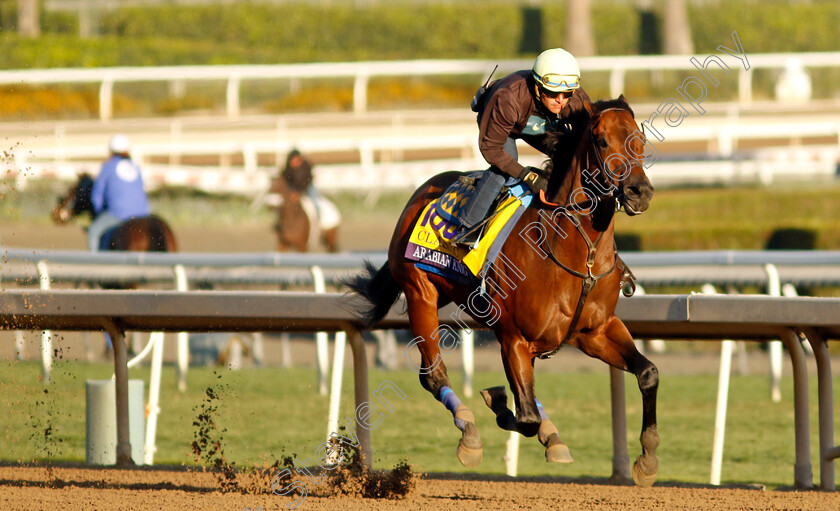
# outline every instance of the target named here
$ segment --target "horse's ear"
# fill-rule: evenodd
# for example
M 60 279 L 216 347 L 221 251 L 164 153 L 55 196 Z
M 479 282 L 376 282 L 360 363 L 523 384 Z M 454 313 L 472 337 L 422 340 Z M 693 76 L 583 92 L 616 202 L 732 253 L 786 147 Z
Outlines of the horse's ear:
M 621 93 L 618 98 L 618 100 L 629 106 L 629 104 L 625 98 L 625 96 Z

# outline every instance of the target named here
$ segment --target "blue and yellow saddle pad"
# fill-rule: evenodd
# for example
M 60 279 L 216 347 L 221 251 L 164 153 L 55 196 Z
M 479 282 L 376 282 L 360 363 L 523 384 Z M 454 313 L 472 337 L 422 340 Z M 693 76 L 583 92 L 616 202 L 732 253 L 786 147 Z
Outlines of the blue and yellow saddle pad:
M 418 268 L 467 284 L 475 283 L 484 268 L 493 263 L 513 227 L 533 197 L 526 185 L 510 177 L 507 182 L 508 190 L 499 200 L 492 219 L 485 225 L 483 234 L 477 246 L 471 249 L 451 243 L 459 233 L 458 214 L 475 188 L 458 180 L 447 189 L 442 196 L 429 203 L 424 209 L 413 229 L 406 248 L 405 257 L 409 260 L 415 261 Z M 476 172 L 469 177 L 480 176 Z

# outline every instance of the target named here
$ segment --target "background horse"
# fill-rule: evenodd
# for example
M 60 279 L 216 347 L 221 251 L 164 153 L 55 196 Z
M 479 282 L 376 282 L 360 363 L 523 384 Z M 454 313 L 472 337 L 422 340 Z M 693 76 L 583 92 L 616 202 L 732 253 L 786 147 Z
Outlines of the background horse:
M 633 478 L 640 487 L 654 484 L 659 466 L 655 453 L 659 440 L 656 424 L 657 368 L 636 350 L 631 334 L 614 312 L 619 292 L 630 273 L 618 257 L 614 242 L 614 215 L 619 204 L 631 216 L 647 210 L 654 191 L 643 168 L 644 139 L 635 122 L 632 111 L 622 96 L 616 100 L 594 103 L 581 112 L 573 125 L 586 127 L 559 141 L 550 152 L 548 191 L 524 211 L 493 265 L 484 273 L 481 287 L 464 285 L 420 269 L 404 257 L 411 230 L 427 203 L 440 196 L 462 173 L 452 172 L 436 175 L 416 190 L 399 220 L 389 248 L 388 261 L 378 270 L 368 264 L 366 273 L 348 284 L 371 303 L 363 312 L 371 325 L 383 317 L 402 291 L 405 295 L 414 339 L 407 349 L 417 346 L 421 352 L 420 383 L 450 410 L 462 435 L 456 453 L 466 467 L 478 466 L 482 456 L 482 445 L 473 413 L 458 398 L 452 388 L 439 349 L 451 350 L 458 337 L 451 327 L 438 325 L 438 309 L 452 300 L 481 324 L 493 330 L 499 342 L 506 376 L 514 397 L 516 413 L 508 409 L 504 386 L 481 391 L 501 428 L 537 437 L 546 448 L 546 461 L 571 462 L 572 457 L 536 396 L 533 369 L 535 358 L 549 358 L 566 343 L 637 377 L 643 400 L 642 454 L 633 465 Z
M 277 216 L 274 227 L 278 240 L 277 250 L 281 252 L 290 251 L 307 252 L 315 246 L 314 240 L 319 240 L 328 252 L 338 252 L 338 225 L 340 221 L 337 210 L 331 203 L 328 207 L 335 211 L 327 212 L 333 216 L 327 222 L 326 226 L 319 225 L 318 219 L 312 220 L 316 215 L 310 200 L 308 205 L 300 193 L 290 188 L 280 176 L 271 185 L 270 193 L 279 194 L 280 200 L 276 207 Z
M 129 219 L 114 228 L 110 235 L 108 250 L 123 251 L 162 252 L 177 252 L 177 246 L 173 232 L 163 219 L 157 216 L 151 215 L 146 217 Z M 93 207 L 91 201 L 91 192 L 93 185 L 93 180 L 90 175 L 85 173 L 80 175 L 78 181 L 73 185 L 65 196 L 59 199 L 57 206 L 52 211 L 53 220 L 58 224 L 65 224 L 77 216 L 84 214 L 93 215 Z

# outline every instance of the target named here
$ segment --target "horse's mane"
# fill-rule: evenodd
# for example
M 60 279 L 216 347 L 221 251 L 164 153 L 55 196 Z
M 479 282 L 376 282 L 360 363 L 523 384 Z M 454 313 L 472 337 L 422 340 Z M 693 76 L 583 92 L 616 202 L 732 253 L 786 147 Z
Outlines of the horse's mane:
M 595 121 L 601 113 L 609 109 L 618 109 L 627 111 L 635 118 L 634 112 L 622 95 L 615 99 L 601 100 L 591 103 L 592 111 L 582 110 L 572 113 L 565 122 L 572 125 L 572 133 L 570 137 L 567 133 L 555 131 L 547 133 L 545 143 L 550 157 L 544 166 L 551 176 L 548 189 L 549 195 L 553 194 L 557 190 L 575 155 L 576 151 L 591 123 Z M 558 168 L 560 171 L 554 175 Z
M 622 95 L 618 97 L 620 98 L 605 100 L 599 100 L 593 103 L 592 104 L 594 116 L 595 118 L 600 113 L 608 109 L 619 109 L 628 111 L 635 119 L 634 112 Z

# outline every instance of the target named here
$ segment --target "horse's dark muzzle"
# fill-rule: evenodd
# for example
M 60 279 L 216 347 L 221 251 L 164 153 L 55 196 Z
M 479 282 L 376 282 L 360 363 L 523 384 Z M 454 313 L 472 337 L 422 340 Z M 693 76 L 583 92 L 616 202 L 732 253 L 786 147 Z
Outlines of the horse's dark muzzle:
M 622 188 L 623 199 L 623 205 L 625 210 L 628 215 L 632 216 L 640 214 L 647 210 L 653 195 L 654 189 L 648 180 L 640 180 L 640 181 L 628 184 Z

